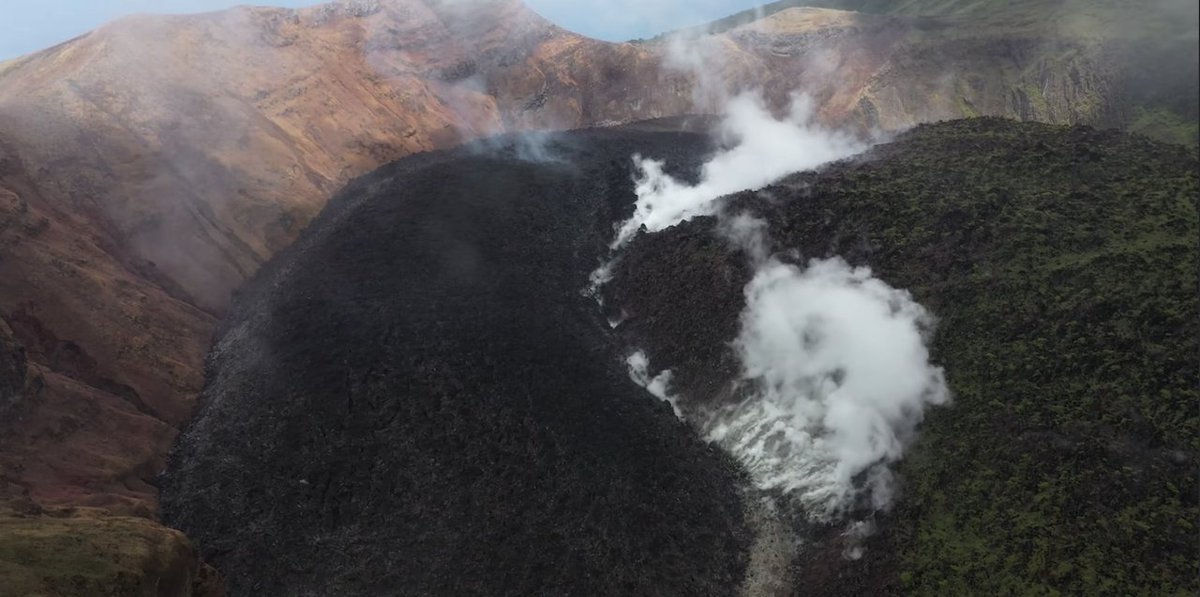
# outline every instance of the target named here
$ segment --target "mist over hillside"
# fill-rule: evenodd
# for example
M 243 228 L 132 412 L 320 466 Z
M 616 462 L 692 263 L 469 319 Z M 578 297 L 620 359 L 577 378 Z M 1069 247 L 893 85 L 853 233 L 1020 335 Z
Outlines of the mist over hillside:
M 1195 409 L 1196 144 L 1200 139 L 1200 37 L 1194 3 L 1051 0 L 786 1 L 648 40 L 611 44 L 561 29 L 516 0 L 347 0 L 298 9 L 244 7 L 198 15 L 128 17 L 0 68 L 0 594 L 216 594 L 412 592 L 790 595 L 803 586 L 819 594 L 1194 591 Z

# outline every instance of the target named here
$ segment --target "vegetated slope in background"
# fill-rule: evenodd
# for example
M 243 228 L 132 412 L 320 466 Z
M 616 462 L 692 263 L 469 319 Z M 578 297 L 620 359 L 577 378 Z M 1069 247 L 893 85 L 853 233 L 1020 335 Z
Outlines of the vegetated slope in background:
M 1019 0 L 999 2 L 983 0 L 781 0 L 695 28 L 692 33 L 719 33 L 736 36 L 738 30 L 751 30 L 779 15 L 818 7 L 902 20 L 912 25 L 864 96 L 866 113 L 879 112 L 886 124 L 890 114 L 931 110 L 943 113 L 955 110 L 960 117 L 991 115 L 1046 122 L 1085 124 L 1123 128 L 1173 142 L 1195 146 L 1200 140 L 1200 7 L 1187 0 L 1151 0 L 1143 3 L 1116 0 Z
M 265 267 L 238 296 L 210 357 L 204 406 L 173 452 L 162 494 L 165 521 L 185 531 L 226 578 L 231 594 L 557 594 L 719 595 L 735 593 L 745 569 L 748 540 L 737 486 L 744 481 L 731 460 L 695 436 L 671 411 L 632 382 L 593 300 L 581 294 L 622 207 L 633 202 L 632 152 L 693 164 L 708 143 L 703 135 L 598 129 L 547 141 L 548 162 L 526 162 L 506 140 L 468 149 L 414 156 L 352 182 L 293 245 Z
M 1063 592 L 1072 594 L 1189 593 L 1197 590 L 1195 529 L 1200 455 L 1197 270 L 1200 265 L 1197 157 L 1186 149 L 1127 134 L 977 118 L 919 127 L 861 157 L 726 199 L 728 213 L 747 211 L 767 220 L 776 251 L 797 249 L 802 259 L 839 255 L 912 294 L 940 318 L 933 358 L 945 368 L 956 402 L 929 413 L 919 439 L 899 468 L 904 486 L 897 510 L 878 519 L 881 526 L 861 561 L 842 560 L 835 537 L 808 551 L 796 565 L 807 590 L 823 594 L 899 591 L 920 594 Z M 623 333 L 653 357 L 652 370 L 672 368 L 679 391 L 704 399 L 739 373 L 726 343 L 736 336 L 749 270 L 716 230 L 714 218 L 701 218 L 633 241 L 606 290 L 610 308 L 628 311 Z

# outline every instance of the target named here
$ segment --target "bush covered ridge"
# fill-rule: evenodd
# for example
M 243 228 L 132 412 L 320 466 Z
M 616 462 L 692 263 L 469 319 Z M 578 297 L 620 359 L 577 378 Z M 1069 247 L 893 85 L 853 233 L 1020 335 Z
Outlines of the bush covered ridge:
M 1184 148 L 1117 132 L 982 119 L 921 126 L 857 159 L 792 177 L 759 192 L 729 197 L 726 212 L 748 211 L 768 220 L 777 250 L 797 249 L 803 259 L 840 255 L 857 265 L 869 265 L 888 283 L 905 288 L 941 318 L 933 348 L 936 362 L 946 367 L 956 404 L 933 411 L 900 470 L 906 492 L 862 561 L 846 563 L 821 586 L 830 593 L 871 588 L 918 594 L 1191 594 L 1200 588 L 1195 569 L 1200 420 L 1197 369 L 1200 302 L 1198 291 L 1197 155 Z M 635 241 L 610 290 L 610 298 L 632 314 L 625 331 L 648 349 L 658 367 L 673 367 L 685 392 L 717 387 L 736 370 L 723 347 L 736 327 L 747 271 L 714 231 L 715 219 L 702 218 Z M 702 330 L 660 309 L 682 300 L 687 312 L 712 314 Z M 811 551 L 796 564 L 806 570 L 817 556 Z

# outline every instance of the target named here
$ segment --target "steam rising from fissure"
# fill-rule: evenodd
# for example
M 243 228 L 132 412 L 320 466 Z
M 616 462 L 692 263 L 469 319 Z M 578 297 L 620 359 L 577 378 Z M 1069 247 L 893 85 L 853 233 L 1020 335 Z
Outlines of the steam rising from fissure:
M 805 170 L 861 152 L 866 147 L 850 136 L 813 124 L 813 104 L 806 96 L 795 95 L 786 118 L 775 119 L 756 95 L 742 94 L 729 101 L 719 132 L 720 138 L 730 147 L 703 164 L 700 180 L 696 185 L 689 185 L 665 174 L 663 162 L 635 156 L 634 160 L 639 173 L 636 183 L 637 202 L 634 215 L 622 225 L 613 244 L 614 248 L 625 245 L 643 226 L 652 233 L 694 217 L 713 214 L 716 208 L 715 199 L 735 192 L 762 187 L 794 172 Z
M 930 364 L 926 343 L 935 321 L 909 294 L 874 277 L 868 267 L 852 267 L 840 258 L 810 260 L 804 267 L 769 254 L 767 223 L 746 214 L 722 214 L 718 197 L 767 185 L 790 173 L 808 169 L 861 152 L 867 146 L 853 137 L 812 124 L 810 102 L 797 95 L 786 117 L 776 120 L 756 97 L 744 95 L 731 100 L 720 133 L 728 147 L 704 164 L 698 184 L 690 185 L 666 175 L 663 163 L 635 156 L 637 201 L 634 215 L 619 227 L 612 247 L 620 249 L 641 230 L 656 232 L 703 214 L 721 218 L 718 230 L 746 254 L 756 270 L 747 287 L 739 334 L 731 346 L 741 363 L 740 377 L 733 381 L 733 398 L 717 406 L 699 406 L 713 397 L 672 395 L 670 370 L 652 374 L 646 353 L 639 351 L 629 356 L 630 376 L 659 398 L 669 401 L 677 414 L 740 461 L 760 488 L 798 500 L 814 520 L 832 520 L 854 508 L 888 509 L 894 493 L 890 465 L 899 459 L 928 406 L 947 402 L 949 396 L 941 369 Z M 593 274 L 593 285 L 603 285 L 611 275 L 607 265 Z
M 853 268 L 839 258 L 812 261 L 804 268 L 770 259 L 761 264 L 745 291 L 746 306 L 741 318 L 741 330 L 733 346 L 743 366 L 735 403 L 706 414 L 695 422 L 708 439 L 724 447 L 741 460 L 761 489 L 778 490 L 800 499 L 814 517 L 831 517 L 854 505 L 858 495 L 869 497 L 873 509 L 887 509 L 892 497 L 890 463 L 899 459 L 927 404 L 942 404 L 949 398 L 941 369 L 930 365 L 924 341 L 933 319 L 907 292 L 890 287 L 865 267 Z

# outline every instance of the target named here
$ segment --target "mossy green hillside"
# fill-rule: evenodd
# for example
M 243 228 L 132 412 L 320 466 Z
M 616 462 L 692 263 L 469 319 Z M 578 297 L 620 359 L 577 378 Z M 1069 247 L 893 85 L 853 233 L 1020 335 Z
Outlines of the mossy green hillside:
M 865 155 L 727 199 L 727 213 L 749 212 L 768 221 L 774 247 L 782 256 L 795 249 L 803 259 L 840 256 L 911 294 L 940 320 L 932 340 L 933 360 L 945 369 L 954 397 L 952 405 L 932 409 L 898 469 L 902 482 L 895 510 L 879 519 L 880 529 L 859 561 L 823 557 L 819 544 L 801 557 L 796 574 L 816 594 L 1017 595 L 1171 595 L 1200 593 L 1197 535 L 1200 451 L 1200 331 L 1198 177 L 1195 151 L 1128 133 L 981 118 L 919 126 Z M 609 288 L 611 303 L 636 315 L 619 328 L 655 359 L 653 369 L 672 368 L 676 390 L 700 396 L 737 373 L 730 349 L 744 301 L 741 290 L 751 275 L 716 229 L 715 218 L 698 219 L 633 240 Z
M 983 119 L 920 127 L 856 165 L 839 166 L 813 179 L 812 197 L 778 206 L 790 226 L 776 231 L 780 245 L 805 247 L 806 254 L 845 253 L 873 266 L 890 283 L 907 288 L 941 318 L 934 346 L 936 360 L 946 368 L 956 398 L 953 406 L 931 412 L 920 440 L 901 469 L 909 487 L 895 519 L 904 591 L 921 594 L 1194 594 L 1197 590 L 1197 465 L 1200 461 L 1198 280 L 1197 161 L 1194 153 L 1133 135 Z
M 51 596 L 84 595 L 102 597 L 173 595 L 220 595 L 215 576 L 200 564 L 195 551 L 183 534 L 142 518 L 106 516 L 103 512 L 76 509 L 46 512 L 0 507 L 0 596 Z

